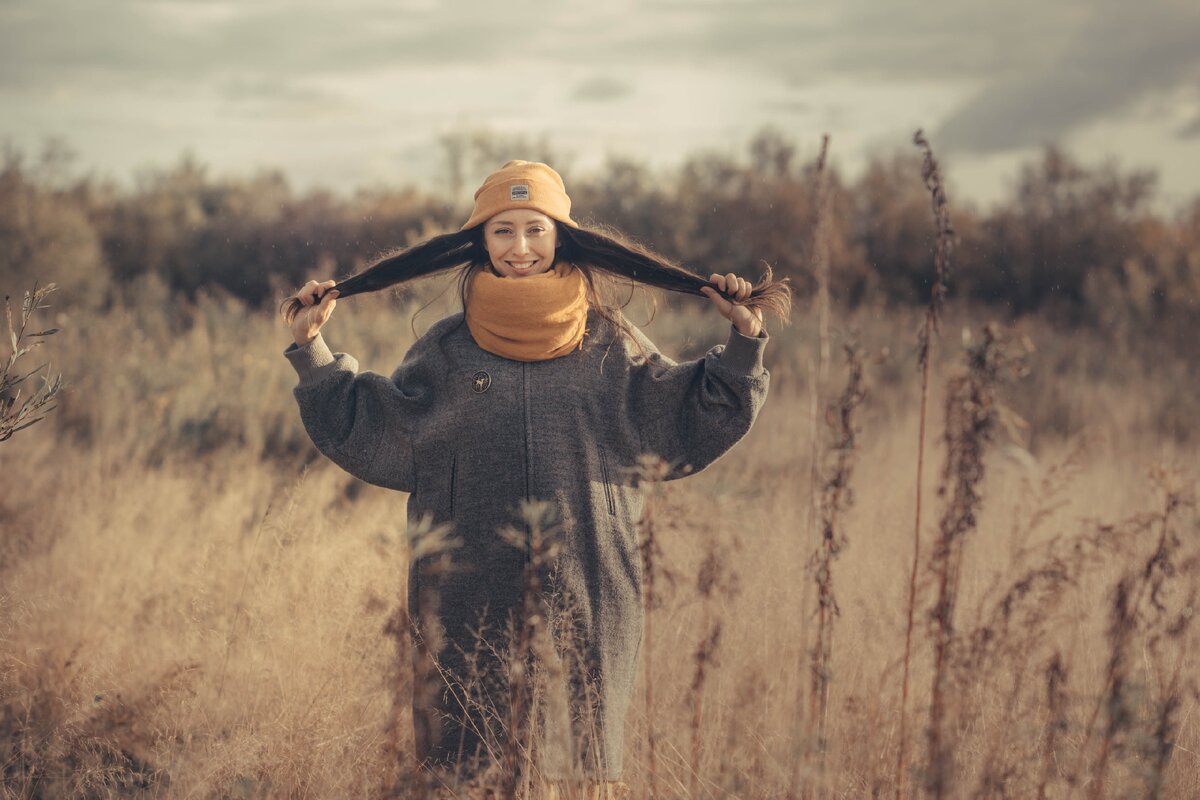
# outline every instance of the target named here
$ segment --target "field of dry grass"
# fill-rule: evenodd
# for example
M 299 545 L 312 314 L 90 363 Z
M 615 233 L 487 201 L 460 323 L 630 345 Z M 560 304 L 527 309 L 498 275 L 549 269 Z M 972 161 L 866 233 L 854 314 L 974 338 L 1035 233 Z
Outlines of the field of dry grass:
M 126 308 L 98 315 L 55 308 L 62 329 L 44 348 L 70 385 L 49 418 L 0 445 L 0 755 L 6 797 L 366 797 L 399 780 L 408 766 L 392 753 L 412 746 L 406 696 L 410 675 L 386 629 L 402 603 L 407 554 L 403 496 L 359 483 L 322 458 L 305 438 L 290 392 L 296 377 L 281 354 L 289 336 L 276 319 L 212 297 L 180 309 L 149 282 Z M 1195 375 L 1108 351 L 1084 337 L 1029 322 L 1029 374 L 996 391 L 1029 425 L 1019 446 L 1000 435 L 985 448 L 980 513 L 964 537 L 940 732 L 949 762 L 934 766 L 928 743 L 934 661 L 936 584 L 926 562 L 919 573 L 903 797 L 942 791 L 944 797 L 1200 797 L 1196 604 L 1200 539 L 1196 508 Z M 812 325 L 802 313 L 790 329 L 771 328 L 771 396 L 748 438 L 704 473 L 667 485 L 656 516 L 666 566 L 676 575 L 653 619 L 653 710 L 639 691 L 627 726 L 626 780 L 641 798 L 652 782 L 645 737 L 651 714 L 657 742 L 653 781 L 662 795 L 743 798 L 822 797 L 894 797 L 908 580 L 912 556 L 917 423 L 916 314 L 864 310 L 852 319 L 834 319 L 835 345 L 853 328 L 864 350 L 867 397 L 858 411 L 850 503 L 837 522 L 845 543 L 829 568 L 840 614 L 832 616 L 824 750 L 815 739 L 810 703 L 817 584 L 810 563 L 820 541 L 810 523 Z M 410 305 L 368 296 L 341 304 L 326 336 L 374 371 L 389 372 L 411 342 Z M 964 328 L 977 343 L 984 320 L 952 307 L 934 355 L 925 478 L 923 554 L 930 555 L 949 497 L 940 495 L 944 387 L 961 362 Z M 724 324 L 698 302 L 674 303 L 646 330 L 665 352 L 692 358 L 723 339 Z M 707 669 L 698 729 L 693 726 L 695 651 L 714 621 L 722 632 Z M 711 544 L 728 574 L 706 605 L 695 578 Z M 835 398 L 847 376 L 839 360 L 821 390 L 823 404 Z M 419 331 L 450 309 L 448 295 L 420 315 Z

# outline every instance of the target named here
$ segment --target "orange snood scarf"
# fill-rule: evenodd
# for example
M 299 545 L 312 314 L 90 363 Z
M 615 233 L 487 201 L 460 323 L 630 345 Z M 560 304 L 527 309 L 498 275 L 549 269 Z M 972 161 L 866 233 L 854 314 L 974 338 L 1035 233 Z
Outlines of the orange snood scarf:
M 521 278 L 500 277 L 486 267 L 475 272 L 470 278 L 467 291 L 466 322 L 474 340 L 483 349 L 508 359 L 520 361 L 536 361 L 552 359 L 582 348 L 588 308 L 587 285 L 580 270 L 570 265 L 559 262 L 549 271 Z

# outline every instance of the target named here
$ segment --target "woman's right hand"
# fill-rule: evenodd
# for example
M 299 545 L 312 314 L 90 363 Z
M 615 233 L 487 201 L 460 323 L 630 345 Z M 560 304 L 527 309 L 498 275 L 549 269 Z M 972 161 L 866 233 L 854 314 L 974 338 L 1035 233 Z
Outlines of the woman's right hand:
M 336 303 L 337 291 L 331 288 L 337 284 L 333 279 L 324 282 L 310 281 L 303 286 L 295 296 L 304 306 L 297 312 L 290 325 L 295 340 L 298 346 L 303 346 L 314 339 L 331 315 Z

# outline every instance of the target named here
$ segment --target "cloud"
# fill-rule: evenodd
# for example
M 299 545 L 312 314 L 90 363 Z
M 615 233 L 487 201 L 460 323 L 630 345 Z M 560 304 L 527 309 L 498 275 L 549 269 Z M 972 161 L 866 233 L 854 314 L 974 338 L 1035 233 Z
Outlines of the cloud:
M 238 77 L 224 82 L 220 88 L 220 96 L 232 106 L 255 114 L 274 113 L 289 110 L 300 112 L 319 111 L 323 113 L 332 108 L 347 108 L 350 104 L 342 95 L 296 81 L 281 81 Z
M 560 46 L 555 23 L 531 27 L 521 15 L 460 13 L 437 4 L 414 10 L 402 4 L 361 3 L 345 10 L 324 4 L 282 3 L 222 7 L 222 13 L 200 13 L 187 2 L 148 3 L 137 0 L 107 0 L 103 4 L 82 0 L 28 0 L 0 4 L 0 86 L 34 91 L 66 84 L 196 83 L 222 75 L 248 75 L 264 81 L 351 73 L 397 65 L 430 68 L 485 62 L 552 51 Z
M 1200 137 L 1200 115 L 1197 115 L 1193 120 L 1178 131 L 1177 136 L 1182 139 L 1187 139 Z
M 1080 127 L 1122 111 L 1145 96 L 1167 92 L 1188 80 L 1200 66 L 1200 48 L 1196 48 L 1196 35 L 1200 28 L 1200 6 L 1161 0 L 1155 3 L 1129 4 L 1105 1 L 1058 57 L 1048 64 L 988 83 L 943 123 L 935 138 L 946 148 L 983 153 L 999 152 L 1054 141 Z
M 815 105 L 810 101 L 802 99 L 787 99 L 779 100 L 773 99 L 762 102 L 762 108 L 766 110 L 797 114 L 809 115 L 816 111 Z
M 664 10 L 658 25 L 638 26 L 642 37 L 633 41 L 629 52 L 651 53 L 654 57 L 720 61 L 794 85 L 821 83 L 833 75 L 878 80 L 960 80 L 967 77 L 985 78 L 1039 59 L 1065 42 L 1092 0 L 1009 0 L 1001 6 L 992 0 L 931 0 L 927 2 L 881 3 L 876 0 L 847 0 L 820 8 L 788 0 L 731 0 L 715 3 L 657 3 L 652 6 Z M 690 23 L 682 31 L 671 13 Z
M 0 0 L 0 87 L 16 116 L 63 115 L 85 98 L 96 105 L 136 102 L 146 109 L 190 96 L 199 105 L 215 97 L 237 115 L 260 104 L 269 113 L 302 115 L 307 108 L 401 106 L 422 121 L 467 115 L 512 113 L 511 97 L 482 84 L 510 74 L 541 83 L 547 97 L 572 101 L 571 112 L 607 113 L 605 102 L 656 104 L 646 117 L 661 121 L 669 98 L 683 86 L 704 103 L 730 97 L 724 83 L 734 84 L 756 113 L 796 117 L 830 90 L 860 99 L 862 89 L 918 99 L 901 108 L 855 98 L 850 114 L 895 118 L 924 115 L 939 97 L 957 101 L 964 86 L 974 92 L 948 116 L 934 138 L 939 147 L 997 153 L 1057 138 L 1091 122 L 1113 116 L 1145 98 L 1200 78 L 1200 5 L 1193 0 L 1010 0 L 931 0 L 887 3 L 854 0 L 818 7 L 785 0 L 615 0 L 602 4 L 543 4 L 516 0 L 501 13 L 484 0 L 349 0 L 339 9 L 317 0 L 104 0 Z M 1200 119 L 1178 131 L 1181 136 L 1200 136 Z M 731 118 L 726 104 L 713 119 Z
M 8 0 L 0 5 L 0 84 L 95 80 L 100 75 L 123 81 L 155 80 L 193 83 L 218 74 L 245 74 L 267 79 L 336 75 L 400 66 L 429 69 L 541 59 L 552 64 L 606 70 L 618 61 L 624 68 L 715 63 L 758 80 L 798 83 L 820 82 L 832 75 L 890 80 L 993 79 L 1062 50 L 1094 0 L 1009 0 L 1001 7 L 992 0 L 934 0 L 881 4 L 874 0 L 850 0 L 822 9 L 786 0 L 731 0 L 696 2 L 614 0 L 607 4 L 518 4 L 502 14 L 484 0 L 461 0 L 455 3 L 356 0 L 338 8 L 302 0 L 262 0 L 253 4 L 175 0 Z M 1185 0 L 1148 0 L 1150 5 L 1183 5 Z
M 601 102 L 614 100 L 627 96 L 632 93 L 633 88 L 631 84 L 611 77 L 595 76 L 584 81 L 575 87 L 571 94 L 571 99 L 588 102 Z
M 610 68 L 616 58 L 624 68 L 718 62 L 736 71 L 781 80 L 819 80 L 833 70 L 858 74 L 934 74 L 947 68 L 984 70 L 996 66 L 995 55 L 1015 60 L 1025 55 L 1021 47 L 980 47 L 978 36 L 999 34 L 978 19 L 981 7 L 947 16 L 917 5 L 910 11 L 881 13 L 872 0 L 849 0 L 834 10 L 819 11 L 796 3 L 762 0 L 710 3 L 615 2 L 581 8 L 573 4 L 530 6 L 527 13 L 497 13 L 485 0 L 460 0 L 456 4 L 347 2 L 343 9 L 309 2 L 193 3 L 180 0 L 10 0 L 0 5 L 0 84 L 42 87 L 60 82 L 137 81 L 197 82 L 218 74 L 250 74 L 266 79 L 346 74 L 401 65 L 429 69 L 533 59 L 600 70 Z M 1046 43 L 1015 30 L 1006 40 L 1032 49 Z M 1043 29 L 1053 28 L 1043 11 Z

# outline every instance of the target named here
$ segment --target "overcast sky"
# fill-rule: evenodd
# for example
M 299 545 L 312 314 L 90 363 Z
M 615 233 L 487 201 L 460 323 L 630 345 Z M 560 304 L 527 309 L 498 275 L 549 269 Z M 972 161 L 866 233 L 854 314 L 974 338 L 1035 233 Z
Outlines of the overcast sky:
M 701 149 L 739 154 L 753 133 L 769 124 L 786 133 L 811 158 L 824 131 L 830 133 L 833 161 L 853 177 L 869 154 L 909 148 L 912 131 L 923 126 L 942 160 L 952 191 L 984 203 L 1004 195 L 1021 163 L 1055 140 L 1088 162 L 1115 155 L 1125 167 L 1156 167 L 1165 199 L 1173 204 L 1200 193 L 1200 2 L 1189 0 L 844 0 L 838 3 L 697 0 L 546 2 L 387 0 L 237 0 L 0 0 L 0 137 L 34 156 L 47 135 L 63 136 L 79 153 L 80 166 L 127 182 L 139 166 L 170 166 L 189 150 L 215 174 L 247 174 L 265 165 L 282 168 L 298 189 L 322 184 L 339 191 L 380 183 L 442 186 L 438 135 L 477 129 L 547 138 L 555 150 L 567 152 L 576 173 L 598 168 L 611 153 L 666 167 Z

